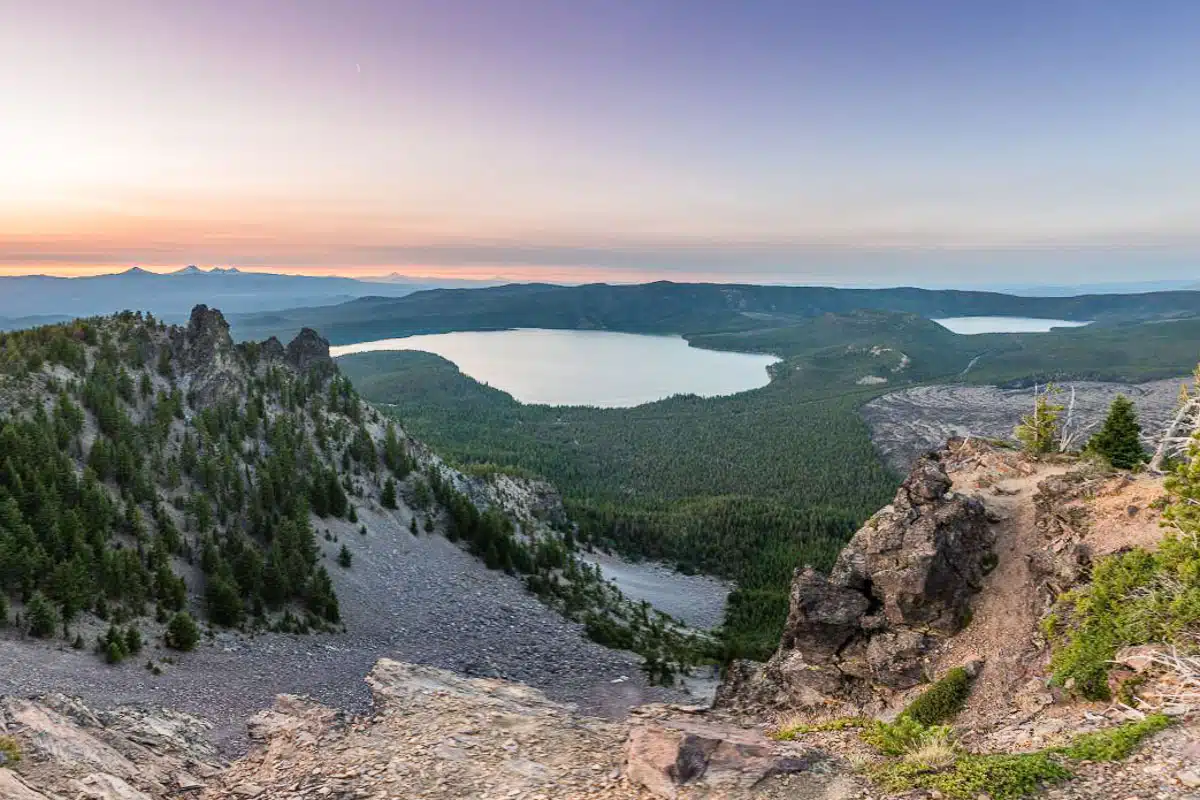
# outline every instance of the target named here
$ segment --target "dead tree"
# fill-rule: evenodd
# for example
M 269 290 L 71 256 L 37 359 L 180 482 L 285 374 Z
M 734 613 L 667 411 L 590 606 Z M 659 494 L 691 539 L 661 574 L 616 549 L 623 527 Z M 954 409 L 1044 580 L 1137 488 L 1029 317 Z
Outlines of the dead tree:
M 1187 457 L 1190 445 L 1195 441 L 1194 436 L 1200 429 L 1200 397 L 1186 400 L 1168 426 L 1162 437 L 1148 466 L 1149 471 L 1162 472 L 1167 459 Z

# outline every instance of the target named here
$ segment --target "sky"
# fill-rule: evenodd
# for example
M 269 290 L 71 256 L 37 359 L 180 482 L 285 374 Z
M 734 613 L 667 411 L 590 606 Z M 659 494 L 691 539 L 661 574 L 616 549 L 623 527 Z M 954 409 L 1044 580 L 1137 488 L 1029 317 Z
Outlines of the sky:
M 76 274 L 197 264 L 292 272 L 623 281 L 659 278 L 879 285 L 968 285 L 1023 281 L 1069 282 L 1193 277 L 1200 253 L 1200 6 L 1192 0 L 781 0 L 52 0 L 0 0 L 0 273 Z

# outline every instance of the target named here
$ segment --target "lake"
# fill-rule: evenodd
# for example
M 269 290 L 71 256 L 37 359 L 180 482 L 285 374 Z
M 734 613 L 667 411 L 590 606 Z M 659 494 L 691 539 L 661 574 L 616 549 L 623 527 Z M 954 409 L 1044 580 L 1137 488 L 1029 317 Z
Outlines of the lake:
M 434 353 L 456 364 L 465 375 L 510 394 L 522 403 L 557 405 L 584 405 L 600 407 L 630 407 L 685 393 L 708 397 L 727 395 L 764 386 L 769 382 L 767 367 L 779 360 L 774 356 L 714 351 L 690 347 L 684 338 L 597 331 L 519 329 L 489 332 L 458 332 L 365 342 L 330 348 L 333 356 L 375 351 L 412 350 Z
M 1062 327 L 1066 328 L 1086 326 L 1091 323 L 1057 319 L 992 316 L 966 316 L 931 320 L 958 334 L 1010 333 L 1029 333 L 1048 332 L 1053 328 Z

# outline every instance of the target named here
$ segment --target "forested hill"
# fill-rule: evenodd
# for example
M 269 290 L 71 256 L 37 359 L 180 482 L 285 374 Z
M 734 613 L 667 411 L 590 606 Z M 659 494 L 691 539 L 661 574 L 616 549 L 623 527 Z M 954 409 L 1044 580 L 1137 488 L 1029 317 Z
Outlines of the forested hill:
M 288 311 L 241 315 L 234 320 L 240 337 L 293 333 L 305 325 L 318 329 L 335 344 L 419 333 L 528 327 L 688 334 L 786 325 L 827 313 L 840 314 L 862 309 L 905 313 L 930 318 L 961 316 L 1024 316 L 1110 323 L 1191 317 L 1200 314 L 1200 292 L 1180 291 L 1117 295 L 1103 294 L 1068 297 L 1025 297 L 988 292 L 907 288 L 869 289 L 701 284 L 660 282 L 635 285 L 596 284 L 570 287 L 541 284 L 518 284 L 480 289 L 432 290 L 397 298 L 368 297 L 335 306 L 292 309 Z
M 369 419 L 363 404 L 329 358 L 328 344 L 307 329 L 285 347 L 277 340 L 234 346 L 222 314 L 198 305 L 186 328 L 167 326 L 151 317 L 130 313 L 0 334 L 0 622 L 7 622 L 12 601 L 23 614 L 22 628 L 35 636 L 48 637 L 86 614 L 131 624 L 152 610 L 160 623 L 173 615 L 181 646 L 194 642 L 194 616 L 227 627 L 249 622 L 293 631 L 338 625 L 340 610 L 329 574 L 319 562 L 313 518 L 354 516 L 354 504 L 375 496 L 415 466 L 401 432 Z M 113 640 L 115 661 L 133 645 Z
M 197 305 L 186 327 L 168 326 L 148 315 L 131 312 L 0 334 L 0 636 L 64 637 L 79 647 L 93 644 L 80 635 L 102 621 L 97 651 L 114 663 L 138 651 L 146 632 L 183 651 L 196 645 L 200 622 L 245 630 L 295 633 L 342 628 L 338 598 L 314 531 L 318 524 L 371 535 L 357 514 L 402 515 L 412 535 L 443 534 L 476 555 L 489 568 L 515 574 L 548 605 L 583 623 L 594 640 L 642 653 L 656 677 L 694 656 L 697 647 L 688 634 L 647 608 L 634 605 L 575 557 L 552 486 L 516 479 L 486 480 L 464 476 L 363 401 L 329 356 L 329 343 L 307 328 L 285 347 L 278 339 L 234 344 L 222 313 Z M 336 569 L 350 569 L 356 542 L 342 542 Z

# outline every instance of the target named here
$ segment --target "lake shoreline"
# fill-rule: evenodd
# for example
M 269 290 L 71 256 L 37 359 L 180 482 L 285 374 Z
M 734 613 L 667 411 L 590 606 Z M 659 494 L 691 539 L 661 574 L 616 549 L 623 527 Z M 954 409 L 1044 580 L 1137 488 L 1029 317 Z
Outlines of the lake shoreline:
M 600 408 L 629 408 L 681 395 L 693 395 L 706 398 L 732 395 L 768 386 L 771 380 L 770 367 L 781 360 L 773 355 L 698 348 L 682 336 L 604 331 L 520 328 L 494 331 L 465 331 L 381 339 L 331 347 L 331 355 L 335 357 L 379 351 L 420 351 L 432 353 L 452 362 L 460 372 L 481 384 L 501 390 L 526 405 L 581 406 Z

